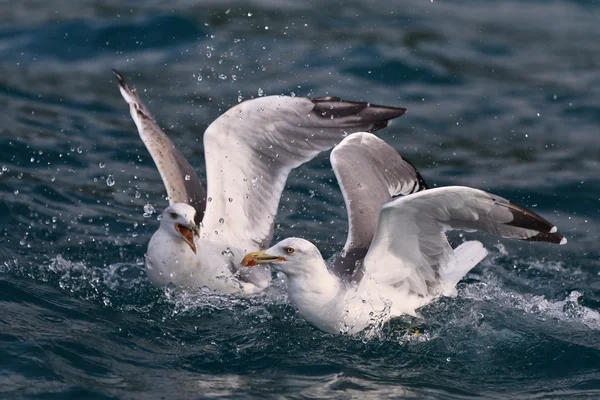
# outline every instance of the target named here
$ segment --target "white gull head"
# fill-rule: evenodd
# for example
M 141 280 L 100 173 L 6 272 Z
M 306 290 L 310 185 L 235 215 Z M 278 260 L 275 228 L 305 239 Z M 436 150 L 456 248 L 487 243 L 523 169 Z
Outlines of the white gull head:
M 318 248 L 309 241 L 299 238 L 292 237 L 283 240 L 272 247 L 264 251 L 258 252 L 264 256 L 264 260 L 257 259 L 258 263 L 269 262 L 274 270 L 284 273 L 290 278 L 302 275 L 308 276 L 317 272 L 315 262 L 324 260 Z
M 174 203 L 168 207 L 163 211 L 159 230 L 163 230 L 173 236 L 174 240 L 179 240 L 186 243 L 195 254 L 196 252 L 195 240 L 198 236 L 198 228 L 194 220 L 196 212 L 194 208 L 189 205 L 182 203 Z
M 332 333 L 338 333 L 344 316 L 343 309 L 345 305 L 344 296 L 346 291 L 340 280 L 329 272 L 326 264 L 316 246 L 306 240 L 298 238 L 287 238 L 268 249 L 247 254 L 242 261 L 243 266 L 251 267 L 261 264 L 270 264 L 274 270 L 284 273 L 288 278 L 288 296 L 290 300 L 305 318 L 323 330 Z
M 146 258 L 146 271 L 149 279 L 154 285 L 165 286 L 173 281 L 189 281 L 197 271 L 195 260 L 196 258 L 199 230 L 194 220 L 196 212 L 194 208 L 184 203 L 174 203 L 163 211 L 159 228 L 155 233 L 149 243 Z

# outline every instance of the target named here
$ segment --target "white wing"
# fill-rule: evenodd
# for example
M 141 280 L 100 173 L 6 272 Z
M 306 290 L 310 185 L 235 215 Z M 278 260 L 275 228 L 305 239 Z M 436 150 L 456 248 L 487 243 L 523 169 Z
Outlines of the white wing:
M 440 276 L 454 255 L 445 235 L 446 230 L 459 229 L 470 231 L 478 230 L 496 234 L 503 237 L 563 244 L 567 241 L 552 224 L 536 214 L 497 196 L 476 189 L 458 186 L 437 188 L 399 198 L 383 206 L 380 215 L 377 230 L 371 246 L 364 262 L 364 274 L 381 284 L 405 288 L 419 295 L 432 294 L 431 289 L 437 289 Z
M 196 222 L 201 221 L 205 208 L 206 195 L 202 184 L 192 168 L 185 158 L 160 128 L 149 111 L 141 101 L 137 93 L 133 91 L 117 71 L 113 70 L 118 82 L 120 91 L 130 108 L 130 113 L 138 129 L 139 135 L 153 159 L 167 191 L 170 204 L 177 203 L 187 203 L 196 209 Z
M 381 207 L 395 196 L 411 194 L 428 188 L 423 178 L 410 162 L 402 158 L 394 148 L 374 135 L 369 133 L 361 132 L 347 137 L 338 145 L 334 148 L 331 154 L 331 163 L 342 192 L 346 206 L 349 224 L 348 235 L 343 251 L 334 261 L 331 266 L 336 274 L 341 277 L 352 277 L 358 261 L 364 258 L 371 244 L 376 228 Z
M 202 225 L 203 238 L 225 240 L 248 252 L 266 246 L 271 240 L 274 220 L 282 191 L 289 173 L 294 168 L 315 157 L 319 152 L 330 149 L 345 137 L 353 132 L 378 129 L 386 126 L 388 120 L 404 114 L 405 109 L 379 106 L 363 103 L 341 101 L 337 98 L 324 98 L 314 99 L 280 96 L 270 96 L 244 102 L 229 110 L 210 125 L 204 134 L 204 142 L 207 172 L 207 209 Z

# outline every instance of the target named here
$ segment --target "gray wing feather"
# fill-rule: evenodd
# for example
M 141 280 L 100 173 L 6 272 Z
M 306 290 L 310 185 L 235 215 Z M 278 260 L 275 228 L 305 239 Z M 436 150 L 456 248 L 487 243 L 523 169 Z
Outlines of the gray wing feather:
M 352 277 L 356 268 L 357 261 L 362 260 L 365 256 L 375 233 L 381 207 L 395 196 L 411 194 L 428 188 L 423 178 L 411 163 L 402 157 L 393 147 L 370 133 L 357 133 L 346 138 L 331 152 L 331 163 L 344 198 L 348 214 L 349 228 L 347 239 L 344 250 L 333 262 L 330 266 L 337 275 L 343 277 Z
M 151 156 L 159 172 L 167 192 L 170 204 L 177 203 L 187 203 L 196 209 L 195 219 L 198 224 L 202 220 L 206 206 L 206 195 L 203 185 L 190 165 L 183 155 L 175 146 L 158 125 L 135 91 L 127 84 L 121 74 L 114 70 L 113 72 L 117 79 L 122 96 L 130 106 L 130 113 L 137 127 L 140 136 Z
M 428 295 L 433 288 L 437 288 L 442 270 L 453 256 L 453 251 L 446 238 L 445 231 L 456 229 L 471 231 L 477 230 L 494 234 L 507 238 L 513 238 L 530 241 L 543 241 L 559 244 L 566 244 L 566 239 L 558 232 L 556 227 L 535 213 L 498 196 L 477 189 L 457 186 L 432 189 L 393 200 L 382 207 L 377 230 L 370 249 L 364 261 L 364 274 L 382 283 L 396 287 L 405 286 L 410 290 L 420 295 Z
M 274 220 L 282 192 L 290 171 L 313 158 L 322 151 L 329 149 L 354 132 L 379 129 L 387 125 L 389 119 L 404 115 L 405 109 L 364 103 L 343 101 L 334 97 L 316 99 L 282 96 L 267 96 L 243 102 L 224 113 L 207 128 L 204 138 L 207 171 L 208 191 L 207 211 L 203 223 L 205 237 L 214 240 L 226 240 L 247 251 L 252 251 L 267 246 L 272 239 Z

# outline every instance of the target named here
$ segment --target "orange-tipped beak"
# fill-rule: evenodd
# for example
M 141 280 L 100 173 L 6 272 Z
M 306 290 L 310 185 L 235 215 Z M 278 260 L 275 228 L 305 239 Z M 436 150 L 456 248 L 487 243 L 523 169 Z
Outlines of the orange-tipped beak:
M 285 257 L 275 256 L 270 255 L 265 253 L 265 250 L 249 253 L 242 259 L 241 265 L 246 267 L 250 267 L 254 266 L 258 264 L 266 264 L 274 262 L 280 262 L 287 261 Z
M 175 228 L 182 236 L 184 240 L 190 247 L 192 251 L 196 254 L 196 247 L 194 241 L 194 234 L 198 231 L 197 227 L 190 228 L 180 224 L 175 224 Z

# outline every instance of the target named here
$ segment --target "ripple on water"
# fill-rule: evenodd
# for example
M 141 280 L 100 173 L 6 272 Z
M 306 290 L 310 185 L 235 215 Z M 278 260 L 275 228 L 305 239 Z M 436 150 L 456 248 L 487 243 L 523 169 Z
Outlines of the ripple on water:
M 598 195 L 600 169 L 597 150 L 600 58 L 597 49 L 597 4 L 572 0 L 545 2 L 410 1 L 400 9 L 392 2 L 322 1 L 317 8 L 310 2 L 177 1 L 135 3 L 119 0 L 55 1 L 54 2 L 0 2 L 0 327 L 0 393 L 9 396 L 94 398 L 133 397 L 354 397 L 475 398 L 597 398 L 600 390 L 598 329 L 600 309 Z M 131 77 L 158 120 L 202 177 L 205 171 L 201 133 L 212 119 L 240 101 L 260 94 L 329 95 L 406 107 L 409 112 L 380 134 L 419 168 L 430 185 L 468 185 L 485 189 L 529 207 L 557 224 L 570 240 L 565 247 L 502 240 L 475 234 L 492 254 L 461 282 L 457 298 L 445 298 L 421 310 L 423 319 L 401 318 L 379 328 L 373 338 L 327 335 L 315 329 L 289 306 L 281 278 L 264 294 L 242 299 L 205 291 L 190 293 L 150 287 L 143 271 L 143 259 L 149 237 L 157 227 L 156 215 L 167 203 L 160 176 L 136 132 L 109 69 L 116 68 Z M 341 248 L 345 240 L 346 211 L 326 154 L 291 173 L 276 223 L 276 237 L 301 236 L 316 242 L 326 258 Z

